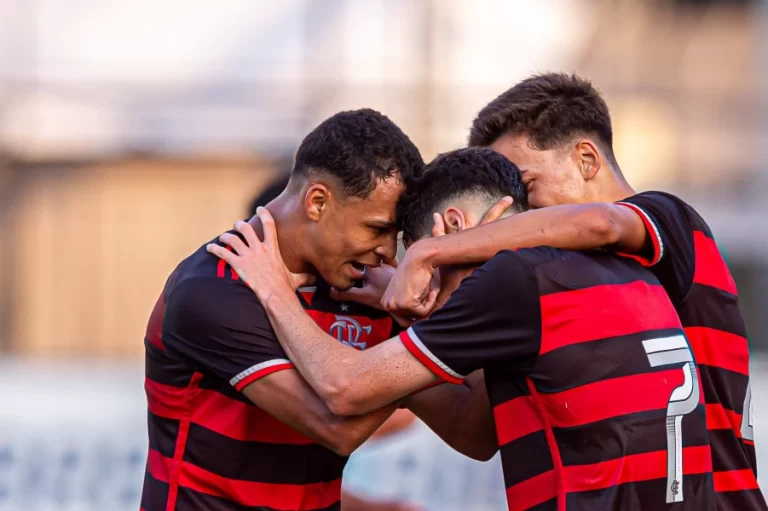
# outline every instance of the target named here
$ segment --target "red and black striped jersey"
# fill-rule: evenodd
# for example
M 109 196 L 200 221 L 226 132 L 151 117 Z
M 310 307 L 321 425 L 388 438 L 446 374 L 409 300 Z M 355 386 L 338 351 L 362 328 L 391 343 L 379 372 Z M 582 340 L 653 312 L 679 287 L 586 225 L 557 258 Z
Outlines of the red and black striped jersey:
M 741 314 L 736 286 L 707 224 L 692 207 L 673 195 L 661 192 L 646 192 L 631 197 L 619 203 L 634 209 L 643 219 L 652 242 L 653 253 L 646 261 L 667 291 L 676 308 L 700 369 L 713 461 L 713 477 L 721 510 L 764 510 L 768 509 L 757 483 L 755 450 L 752 423 L 751 391 L 749 385 L 749 351 L 745 325 Z
M 146 391 L 148 403 L 149 452 L 141 504 L 143 511 L 204 510 L 339 510 L 340 504 L 341 475 L 347 460 L 268 415 L 240 392 L 251 383 L 273 372 L 294 368 L 283 351 L 256 296 L 223 261 L 208 253 L 204 246 L 180 264 L 168 280 L 150 318 L 146 335 Z M 355 303 L 342 303 L 330 299 L 328 284 L 320 283 L 316 289 L 302 290 L 299 297 L 317 323 L 342 342 L 363 350 L 396 334 L 396 325 L 387 314 Z
M 638 263 L 602 252 L 580 253 L 541 247 L 500 253 L 465 280 L 443 308 L 399 335 L 409 351 L 445 381 L 456 383 L 473 371 L 484 368 L 488 393 L 492 403 L 510 510 L 712 510 L 715 506 L 705 411 L 695 364 L 675 310 L 659 281 Z

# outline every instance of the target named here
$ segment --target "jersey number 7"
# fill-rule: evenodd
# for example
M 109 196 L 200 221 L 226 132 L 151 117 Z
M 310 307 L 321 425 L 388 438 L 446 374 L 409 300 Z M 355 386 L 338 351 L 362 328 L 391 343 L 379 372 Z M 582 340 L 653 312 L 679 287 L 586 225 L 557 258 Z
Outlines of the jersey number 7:
M 694 411 L 698 404 L 700 395 L 699 383 L 696 368 L 691 351 L 685 337 L 680 334 L 671 337 L 651 339 L 643 342 L 651 367 L 683 364 L 682 369 L 684 376 L 684 382 L 672 391 L 668 402 L 666 423 L 667 435 L 667 478 L 666 503 L 683 502 L 683 478 L 682 439 L 681 424 L 683 416 Z

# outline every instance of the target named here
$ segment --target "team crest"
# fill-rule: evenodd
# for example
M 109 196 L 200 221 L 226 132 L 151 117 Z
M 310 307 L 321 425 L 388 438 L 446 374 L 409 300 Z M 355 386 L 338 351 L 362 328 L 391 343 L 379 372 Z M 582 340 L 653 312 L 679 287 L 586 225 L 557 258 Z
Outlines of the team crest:
M 337 339 L 344 344 L 360 350 L 365 350 L 367 346 L 367 342 L 361 339 L 371 334 L 372 326 L 363 326 L 355 319 L 347 316 L 339 315 L 335 315 L 335 322 L 330 325 L 329 334 Z

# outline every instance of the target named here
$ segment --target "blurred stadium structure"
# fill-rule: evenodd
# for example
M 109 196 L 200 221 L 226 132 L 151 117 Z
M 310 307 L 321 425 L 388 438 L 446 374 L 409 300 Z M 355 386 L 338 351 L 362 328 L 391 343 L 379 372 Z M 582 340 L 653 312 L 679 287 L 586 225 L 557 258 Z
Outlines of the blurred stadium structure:
M 463 144 L 473 115 L 489 100 L 529 73 L 547 70 L 575 71 L 591 78 L 604 93 L 613 111 L 617 156 L 630 180 L 640 189 L 667 188 L 694 204 L 710 223 L 738 282 L 755 358 L 755 408 L 761 459 L 768 459 L 767 379 L 768 315 L 764 314 L 768 283 L 768 1 L 583 0 L 385 0 L 183 1 L 0 0 L 0 333 L 0 510 L 46 510 L 135 509 L 146 454 L 141 364 L 144 323 L 165 278 L 179 260 L 244 214 L 252 197 L 286 167 L 298 142 L 318 121 L 339 110 L 369 106 L 385 112 L 409 134 L 427 159 Z M 466 509 L 459 495 L 440 501 L 458 473 L 487 474 L 471 487 L 493 488 L 494 467 L 438 470 L 449 464 L 419 428 L 386 445 L 370 446 L 351 462 L 349 482 L 365 491 L 416 500 L 435 510 Z M 426 473 L 423 479 L 402 476 L 410 470 Z M 491 496 L 487 509 L 500 509 Z

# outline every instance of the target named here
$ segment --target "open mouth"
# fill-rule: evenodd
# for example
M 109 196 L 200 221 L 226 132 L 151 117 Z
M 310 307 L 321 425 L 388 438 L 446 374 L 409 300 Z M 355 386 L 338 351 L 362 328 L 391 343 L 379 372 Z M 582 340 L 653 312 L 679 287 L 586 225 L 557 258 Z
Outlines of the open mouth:
M 354 268 L 362 274 L 364 275 L 366 270 L 366 266 L 364 264 L 354 261 L 350 263 L 353 267 Z

